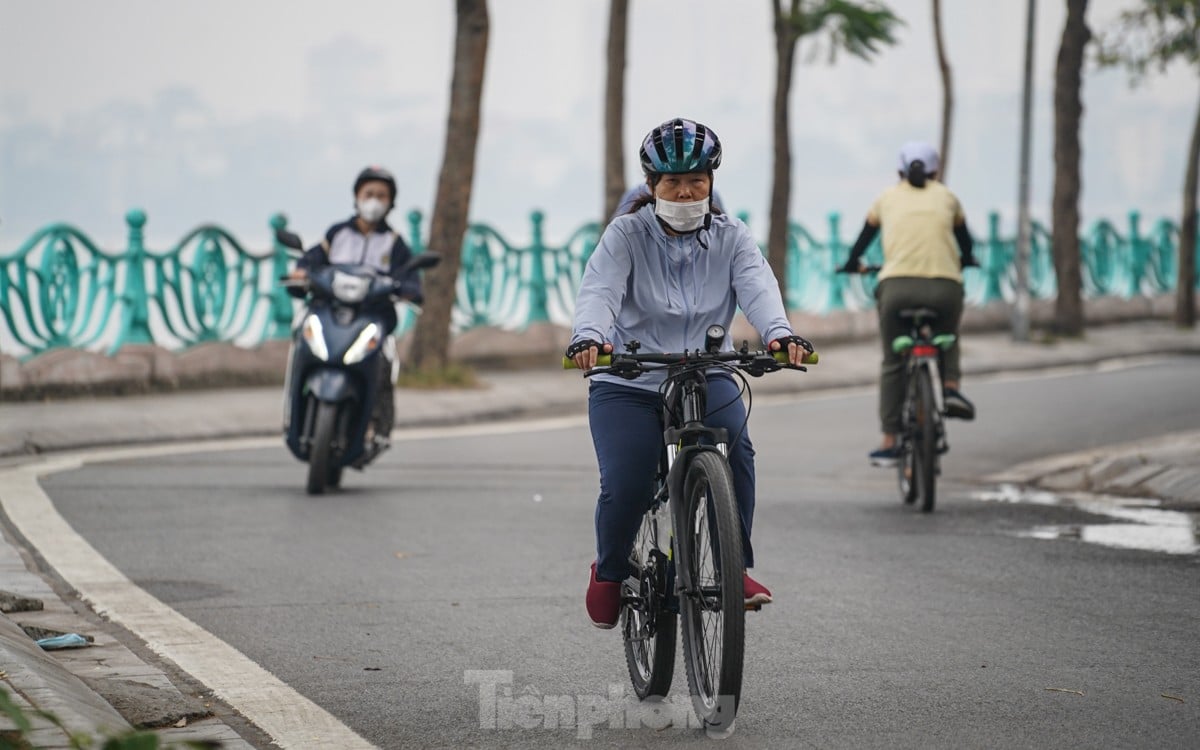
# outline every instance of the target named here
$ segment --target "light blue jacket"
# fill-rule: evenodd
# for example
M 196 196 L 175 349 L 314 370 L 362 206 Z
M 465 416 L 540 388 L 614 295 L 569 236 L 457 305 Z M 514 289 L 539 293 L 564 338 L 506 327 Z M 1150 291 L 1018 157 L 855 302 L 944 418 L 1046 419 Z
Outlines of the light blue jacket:
M 706 328 L 717 323 L 728 330 L 738 306 L 766 342 L 792 333 L 775 278 L 744 222 L 727 215 L 713 215 L 710 228 L 677 237 L 668 235 L 656 218 L 653 203 L 633 213 L 617 217 L 608 225 L 587 265 L 577 298 L 571 343 L 587 339 L 612 343 L 615 352 L 622 353 L 627 342 L 639 340 L 642 353 L 678 352 L 703 348 Z M 665 375 L 650 373 L 632 381 L 600 373 L 594 379 L 656 391 Z M 733 348 L 727 335 L 725 350 Z

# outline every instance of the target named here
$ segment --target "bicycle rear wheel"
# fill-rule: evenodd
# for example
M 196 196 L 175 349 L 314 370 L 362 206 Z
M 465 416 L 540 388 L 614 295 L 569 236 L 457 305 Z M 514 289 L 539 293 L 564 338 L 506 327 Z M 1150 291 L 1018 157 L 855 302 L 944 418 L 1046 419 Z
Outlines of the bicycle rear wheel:
M 906 389 L 906 397 L 903 405 L 901 433 L 898 437 L 900 450 L 900 455 L 897 465 L 897 478 L 899 494 L 904 504 L 911 504 L 916 501 L 917 493 L 916 462 L 914 447 L 915 419 L 914 413 L 917 400 L 914 394 L 916 387 L 916 381 L 911 378 Z
M 730 472 L 723 456 L 714 452 L 701 452 L 691 459 L 685 479 L 680 539 L 681 563 L 689 571 L 688 589 L 680 593 L 685 664 L 694 710 L 705 725 L 719 731 L 732 729 L 739 701 L 743 674 L 745 617 L 743 583 L 744 561 L 741 540 L 741 529 Z
M 921 511 L 930 512 L 934 509 L 936 491 L 937 430 L 936 404 L 934 400 L 933 385 L 929 370 L 923 366 L 917 369 L 916 438 L 914 445 L 914 470 L 917 480 L 918 495 L 921 500 Z
M 636 695 L 643 700 L 651 696 L 664 697 L 668 694 L 673 677 L 676 647 L 677 615 L 667 607 L 669 560 L 656 546 L 656 515 L 649 510 L 643 517 L 630 560 L 634 573 L 622 586 L 622 596 L 628 600 L 622 610 L 622 628 L 627 666 Z

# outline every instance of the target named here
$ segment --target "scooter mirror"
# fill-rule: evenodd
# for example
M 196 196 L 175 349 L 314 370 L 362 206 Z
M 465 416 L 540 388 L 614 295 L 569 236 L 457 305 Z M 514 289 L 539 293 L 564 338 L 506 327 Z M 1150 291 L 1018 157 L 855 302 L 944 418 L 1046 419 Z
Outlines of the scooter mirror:
M 275 238 L 281 244 L 287 247 L 297 250 L 303 250 L 302 243 L 298 235 L 284 229 L 277 229 L 275 232 Z
M 430 251 L 416 255 L 409 260 L 405 265 L 405 271 L 428 269 L 440 264 L 443 256 L 439 253 Z

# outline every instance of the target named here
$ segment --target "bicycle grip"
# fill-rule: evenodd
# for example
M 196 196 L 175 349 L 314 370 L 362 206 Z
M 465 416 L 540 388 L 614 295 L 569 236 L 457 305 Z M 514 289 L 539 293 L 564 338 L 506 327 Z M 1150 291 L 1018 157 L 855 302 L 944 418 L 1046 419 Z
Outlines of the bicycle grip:
M 600 367 L 601 366 L 606 367 L 611 365 L 612 355 L 610 354 L 599 354 L 597 361 L 596 366 Z M 578 369 L 573 359 L 565 356 L 562 359 L 563 365 L 563 369 L 569 370 L 572 369 Z
M 814 365 L 819 363 L 819 354 L 815 351 L 806 354 L 801 362 L 806 365 Z M 771 353 L 776 361 L 782 364 L 788 364 L 789 360 L 788 353 L 782 350 Z

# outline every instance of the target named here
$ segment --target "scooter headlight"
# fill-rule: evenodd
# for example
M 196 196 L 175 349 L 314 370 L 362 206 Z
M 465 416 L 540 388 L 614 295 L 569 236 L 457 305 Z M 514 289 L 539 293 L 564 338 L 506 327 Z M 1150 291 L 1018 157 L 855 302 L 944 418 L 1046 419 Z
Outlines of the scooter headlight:
M 378 349 L 382 339 L 382 334 L 379 326 L 374 323 L 370 323 L 362 330 L 354 342 L 348 349 L 343 359 L 345 364 L 350 365 L 361 361 L 370 353 Z
M 316 314 L 310 314 L 305 320 L 302 329 L 302 335 L 308 347 L 315 357 L 323 361 L 328 361 L 328 348 L 324 337 L 322 324 Z

